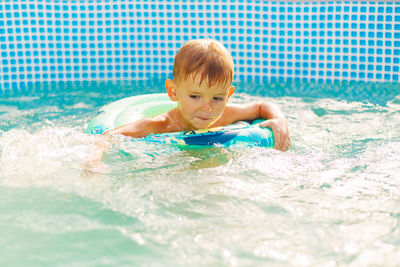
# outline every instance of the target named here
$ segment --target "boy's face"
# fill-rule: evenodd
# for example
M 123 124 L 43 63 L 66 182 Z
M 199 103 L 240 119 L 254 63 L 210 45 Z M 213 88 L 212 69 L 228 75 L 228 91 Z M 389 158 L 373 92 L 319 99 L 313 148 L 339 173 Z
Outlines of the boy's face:
M 199 84 L 200 79 L 200 75 L 198 75 L 193 79 L 187 79 L 174 84 L 176 96 L 176 101 L 178 101 L 178 110 L 184 121 L 190 128 L 197 129 L 204 129 L 209 127 L 221 117 L 225 109 L 227 103 L 234 90 L 234 86 L 223 86 L 217 85 L 209 88 L 204 80 L 202 84 Z

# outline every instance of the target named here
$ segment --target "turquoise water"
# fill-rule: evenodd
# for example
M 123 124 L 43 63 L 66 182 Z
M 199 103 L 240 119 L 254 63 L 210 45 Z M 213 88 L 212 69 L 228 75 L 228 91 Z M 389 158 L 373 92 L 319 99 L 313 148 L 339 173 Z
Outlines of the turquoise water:
M 47 266 L 62 265 L 85 266 L 288 266 L 396 265 L 400 260 L 400 84 L 346 83 L 331 84 L 303 83 L 236 84 L 237 93 L 231 101 L 239 103 L 263 100 L 275 102 L 288 117 L 293 145 L 287 153 L 261 148 L 207 148 L 203 150 L 178 149 L 131 141 L 122 137 L 110 138 L 83 134 L 88 122 L 102 105 L 123 97 L 141 93 L 163 92 L 162 81 L 146 82 L 122 83 L 55 84 L 37 87 L 28 92 L 4 92 L 0 97 L 0 260 L 0 266 Z M 88 167 L 85 162 L 99 143 L 114 143 L 104 156 L 103 164 Z

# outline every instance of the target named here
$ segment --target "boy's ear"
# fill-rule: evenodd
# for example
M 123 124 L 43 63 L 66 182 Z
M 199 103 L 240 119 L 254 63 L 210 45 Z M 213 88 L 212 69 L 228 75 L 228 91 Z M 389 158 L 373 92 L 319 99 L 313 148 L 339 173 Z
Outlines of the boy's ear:
M 231 86 L 228 93 L 228 100 L 234 92 L 235 91 L 235 87 L 233 86 Z
M 168 79 L 165 81 L 165 85 L 167 92 L 167 93 L 169 97 L 172 101 L 177 101 L 176 88 L 176 86 L 172 79 Z

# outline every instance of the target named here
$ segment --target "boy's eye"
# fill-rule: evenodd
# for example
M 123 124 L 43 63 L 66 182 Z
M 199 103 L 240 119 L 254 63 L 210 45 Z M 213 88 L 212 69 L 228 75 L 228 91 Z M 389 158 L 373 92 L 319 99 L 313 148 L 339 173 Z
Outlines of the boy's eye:
M 199 96 L 197 95 L 190 95 L 190 98 L 195 99 L 199 99 Z
M 221 97 L 214 97 L 213 100 L 216 101 L 221 101 L 225 98 Z

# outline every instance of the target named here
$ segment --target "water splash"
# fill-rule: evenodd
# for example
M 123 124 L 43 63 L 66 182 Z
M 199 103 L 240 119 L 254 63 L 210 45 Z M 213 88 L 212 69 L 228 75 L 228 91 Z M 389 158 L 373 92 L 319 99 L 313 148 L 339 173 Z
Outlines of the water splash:
M 105 264 L 149 263 L 156 258 L 165 265 L 256 265 L 260 264 L 281 265 L 359 265 L 395 263 L 399 261 L 398 255 L 400 235 L 398 229 L 400 214 L 399 198 L 400 98 L 396 97 L 383 105 L 329 98 L 284 97 L 270 98 L 240 94 L 231 100 L 238 102 L 273 100 L 288 117 L 294 146 L 287 153 L 261 148 L 210 148 L 199 150 L 169 148 L 130 140 L 120 137 L 110 140 L 104 137 L 84 134 L 84 127 L 90 117 L 104 102 L 99 94 L 78 94 L 26 99 L 27 110 L 17 101 L 8 100 L 0 106 L 1 129 L 0 134 L 0 192 L 3 212 L 0 216 L 0 229 L 8 229 L 2 232 L 2 241 L 19 246 L 7 246 L 2 253 L 11 255 L 36 253 L 43 265 L 53 265 L 61 259 L 68 264 Z M 85 163 L 100 144 L 106 144 L 102 164 L 86 173 Z M 35 263 L 35 259 L 27 257 L 25 265 Z M 11 263 L 13 256 L 0 257 Z M 82 256 L 82 248 L 89 253 Z

